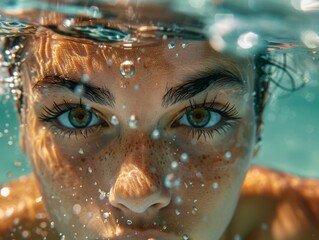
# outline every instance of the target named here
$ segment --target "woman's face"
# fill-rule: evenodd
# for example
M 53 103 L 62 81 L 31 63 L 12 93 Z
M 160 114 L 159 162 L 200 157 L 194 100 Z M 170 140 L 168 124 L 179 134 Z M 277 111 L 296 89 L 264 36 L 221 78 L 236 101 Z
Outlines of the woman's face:
M 163 40 L 153 45 L 135 48 L 118 48 L 97 44 L 69 41 L 54 34 L 31 39 L 25 47 L 28 57 L 22 67 L 25 96 L 23 110 L 22 141 L 26 152 L 32 162 L 47 209 L 57 229 L 69 239 L 219 239 L 226 228 L 234 211 L 243 179 L 252 155 L 256 132 L 253 96 L 253 66 L 249 60 L 226 57 L 214 51 L 206 41 Z

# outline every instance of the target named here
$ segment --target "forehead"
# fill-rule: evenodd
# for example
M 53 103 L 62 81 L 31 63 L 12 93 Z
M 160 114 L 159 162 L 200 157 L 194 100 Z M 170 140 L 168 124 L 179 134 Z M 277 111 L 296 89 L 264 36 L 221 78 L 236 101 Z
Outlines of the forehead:
M 81 79 L 84 75 L 88 75 L 93 83 L 108 80 L 112 81 L 124 77 L 121 73 L 121 67 L 123 63 L 128 61 L 133 64 L 135 72 L 134 78 L 140 76 L 139 81 L 154 79 L 167 79 L 167 84 L 174 83 L 174 80 L 179 81 L 203 71 L 218 71 L 225 70 L 229 71 L 239 79 L 249 83 L 253 72 L 253 64 L 249 58 L 241 58 L 237 56 L 224 55 L 214 50 L 207 41 L 169 40 L 160 40 L 148 45 L 130 48 L 114 46 L 109 46 L 105 44 L 71 40 L 60 36 L 51 34 L 46 36 L 38 37 L 29 42 L 26 47 L 29 54 L 27 61 L 28 67 L 37 73 L 37 77 L 31 80 L 36 81 L 48 75 L 54 75 L 65 76 L 75 79 Z

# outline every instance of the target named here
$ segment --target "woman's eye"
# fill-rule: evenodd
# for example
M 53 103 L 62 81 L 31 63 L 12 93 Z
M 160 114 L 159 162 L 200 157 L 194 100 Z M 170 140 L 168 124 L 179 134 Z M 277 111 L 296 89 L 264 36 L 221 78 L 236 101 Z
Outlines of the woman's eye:
M 65 127 L 70 129 L 75 128 L 84 128 L 89 127 L 100 124 L 101 122 L 100 118 L 94 113 L 82 107 L 77 107 L 79 108 L 74 108 L 67 111 L 63 113 L 56 118 L 59 123 L 60 124 Z
M 190 110 L 185 112 L 181 118 L 179 119 L 178 124 L 181 125 L 188 126 L 194 128 L 212 128 L 218 124 L 222 119 L 222 115 L 217 112 L 213 111 L 208 108 L 202 107 L 197 107 L 199 108 L 194 108 Z

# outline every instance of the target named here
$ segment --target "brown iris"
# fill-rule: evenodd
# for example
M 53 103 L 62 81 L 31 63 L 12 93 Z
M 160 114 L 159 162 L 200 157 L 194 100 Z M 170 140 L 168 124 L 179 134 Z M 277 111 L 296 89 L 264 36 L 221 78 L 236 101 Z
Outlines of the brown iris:
M 83 108 L 73 108 L 69 113 L 68 117 L 70 122 L 74 127 L 79 128 L 83 128 L 88 126 L 91 121 L 92 117 L 92 113 Z
M 190 124 L 194 127 L 201 128 L 201 127 L 205 127 L 209 122 L 211 118 L 210 111 L 203 107 L 199 108 L 195 108 L 188 112 L 187 114 L 187 118 Z

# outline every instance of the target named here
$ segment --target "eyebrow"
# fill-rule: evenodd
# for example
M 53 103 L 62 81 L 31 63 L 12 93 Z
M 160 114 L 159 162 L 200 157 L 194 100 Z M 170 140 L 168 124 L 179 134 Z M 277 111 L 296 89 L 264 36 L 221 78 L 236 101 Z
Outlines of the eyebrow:
M 186 79 L 180 84 L 169 89 L 165 94 L 162 99 L 162 106 L 166 108 L 179 102 L 191 99 L 196 95 L 204 91 L 210 87 L 217 89 L 221 89 L 226 88 L 230 89 L 239 90 L 246 93 L 246 88 L 245 83 L 234 74 L 230 71 L 226 70 L 218 70 L 220 71 L 206 69 L 201 72 L 195 74 Z
M 71 91 L 75 94 L 85 98 L 93 102 L 100 104 L 107 105 L 113 107 L 115 103 L 115 98 L 108 88 L 104 87 L 96 87 L 91 85 L 87 83 L 77 81 L 68 77 L 57 76 L 46 76 L 34 84 L 33 88 L 44 88 L 49 85 L 61 88 L 65 88 Z

